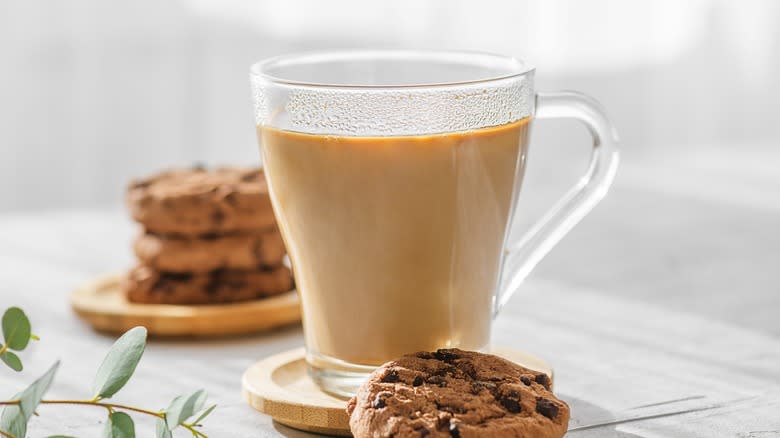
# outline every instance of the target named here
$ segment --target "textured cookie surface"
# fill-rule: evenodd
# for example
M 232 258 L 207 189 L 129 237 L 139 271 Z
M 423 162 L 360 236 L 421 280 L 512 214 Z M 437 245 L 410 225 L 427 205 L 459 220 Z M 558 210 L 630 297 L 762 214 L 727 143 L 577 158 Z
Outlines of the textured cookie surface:
M 285 254 L 285 249 L 281 236 L 276 228 L 261 231 L 202 236 L 194 237 L 145 233 L 139 236 L 134 243 L 135 254 L 142 263 L 161 271 L 174 272 L 207 272 L 220 269 L 248 270 L 281 265 Z
M 163 172 L 150 177 L 132 182 L 128 188 L 126 199 L 131 216 L 152 232 L 192 235 L 266 229 L 275 223 L 264 175 L 260 169 L 223 168 L 212 170 L 194 168 L 186 170 L 172 170 Z
M 493 355 L 450 349 L 430 353 L 424 352 L 406 356 L 388 363 L 377 369 L 349 402 L 347 411 L 350 416 L 350 428 L 355 438 L 372 437 L 485 437 L 558 438 L 563 436 L 568 428 L 569 408 L 566 403 L 556 398 L 550 390 L 551 380 L 546 374 L 535 372 Z
M 152 304 L 206 304 L 244 301 L 279 294 L 291 290 L 293 281 L 289 269 L 283 266 L 270 270 L 241 271 L 231 270 L 220 270 L 202 274 L 160 272 L 145 266 L 139 266 L 130 271 L 122 285 L 128 299 L 132 302 Z

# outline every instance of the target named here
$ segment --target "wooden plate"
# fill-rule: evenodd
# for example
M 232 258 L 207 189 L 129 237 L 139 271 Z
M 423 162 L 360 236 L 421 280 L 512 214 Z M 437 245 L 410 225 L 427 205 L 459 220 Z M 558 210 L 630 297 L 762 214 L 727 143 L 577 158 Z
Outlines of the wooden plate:
M 316 433 L 344 436 L 350 436 L 346 406 L 346 400 L 332 396 L 322 391 L 309 377 L 304 357 L 305 353 L 303 347 L 272 356 L 257 362 L 246 370 L 242 379 L 242 392 L 247 403 L 255 409 L 269 415 L 278 422 L 293 428 Z M 491 352 L 528 368 L 553 376 L 552 368 L 542 359 L 526 353 L 506 348 L 491 348 Z
M 127 301 L 119 286 L 122 275 L 109 275 L 94 280 L 75 290 L 71 297 L 71 304 L 76 313 L 97 330 L 114 333 L 122 333 L 136 326 L 145 326 L 151 336 L 222 336 L 254 333 L 285 325 L 299 322 L 301 317 L 299 299 L 295 290 L 274 297 L 238 303 L 207 305 L 191 305 L 138 304 Z

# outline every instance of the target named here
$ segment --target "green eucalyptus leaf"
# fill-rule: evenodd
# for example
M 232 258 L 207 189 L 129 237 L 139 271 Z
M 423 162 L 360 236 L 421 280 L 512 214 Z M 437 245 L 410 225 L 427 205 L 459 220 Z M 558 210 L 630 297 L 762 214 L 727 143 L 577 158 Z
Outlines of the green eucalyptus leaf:
M 171 430 L 187 420 L 197 412 L 201 410 L 206 401 L 207 395 L 204 390 L 199 390 L 187 396 L 179 396 L 174 399 L 165 411 L 167 427 Z
M 45 374 L 36 380 L 29 386 L 19 394 L 20 405 L 19 406 L 26 421 L 33 415 L 35 410 L 39 404 L 44 395 L 48 390 L 53 380 L 60 363 L 59 361 L 56 361 Z
M 17 438 L 24 438 L 26 435 L 27 424 L 28 420 L 24 415 L 18 405 L 7 405 L 0 415 L 0 430 L 1 430 Z M 12 400 L 19 400 L 21 394 L 17 394 L 12 397 Z
M 10 351 L 5 351 L 1 356 L 0 354 L 0 359 L 5 363 L 12 369 L 17 372 L 22 371 L 23 365 L 20 359 L 17 355 Z
M 101 364 L 98 370 L 93 387 L 93 392 L 96 398 L 110 398 L 124 386 L 133 374 L 145 348 L 147 333 L 145 327 L 135 327 L 124 334 L 114 343 Z
M 196 420 L 193 421 L 193 424 L 198 424 L 208 416 L 217 406 L 216 404 L 211 406 L 204 411 L 198 416 Z
M 191 397 L 194 401 L 193 402 L 193 414 L 188 416 L 187 419 L 193 415 L 203 409 L 204 406 L 207 399 L 207 393 L 201 389 L 192 394 Z
M 103 430 L 102 438 L 135 438 L 135 432 L 133 420 L 129 415 L 123 412 L 112 412 L 109 416 L 109 418 Z
M 172 438 L 172 434 L 167 425 L 165 420 L 159 417 L 156 421 L 156 438 Z
M 31 338 L 31 328 L 29 320 L 23 311 L 17 307 L 11 307 L 5 311 L 2 317 L 2 329 L 6 346 L 11 349 L 18 351 L 24 350 L 27 346 Z
M 59 360 L 42 376 L 36 380 L 24 390 L 13 397 L 12 400 L 19 400 L 19 405 L 7 405 L 0 416 L 0 429 L 18 438 L 24 438 L 26 435 L 27 424 L 48 388 L 50 387 L 59 365 Z

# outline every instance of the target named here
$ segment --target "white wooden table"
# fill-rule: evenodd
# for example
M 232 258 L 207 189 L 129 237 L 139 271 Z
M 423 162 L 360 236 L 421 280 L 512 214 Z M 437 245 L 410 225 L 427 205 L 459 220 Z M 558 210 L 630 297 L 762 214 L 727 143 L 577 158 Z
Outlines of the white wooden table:
M 736 191 L 732 184 L 716 185 L 720 174 L 691 174 L 667 172 L 657 185 L 639 187 L 640 170 L 628 168 L 607 200 L 542 263 L 526 284 L 523 295 L 514 298 L 495 324 L 494 343 L 524 349 L 547 359 L 556 367 L 556 391 L 573 406 L 571 428 L 623 418 L 659 415 L 650 419 L 569 432 L 571 437 L 780 437 L 780 222 L 779 177 L 763 190 Z M 129 243 L 136 230 L 120 207 L 112 210 L 64 211 L 30 214 L 7 214 L 0 217 L 0 307 L 23 306 L 42 339 L 21 355 L 27 367 L 21 376 L 0 368 L 0 397 L 8 397 L 38 376 L 57 358 L 63 362 L 49 397 L 88 397 L 93 375 L 112 339 L 92 331 L 73 314 L 66 301 L 73 287 L 95 275 L 122 270 L 132 264 Z M 262 335 L 209 341 L 152 341 L 132 381 L 115 399 L 152 408 L 163 408 L 174 395 L 203 387 L 220 407 L 207 421 L 205 431 L 213 437 L 309 436 L 273 423 L 270 418 L 252 410 L 241 400 L 240 377 L 244 369 L 259 358 L 303 344 L 300 328 L 289 328 Z M 31 437 L 60 433 L 83 437 L 98 436 L 105 413 L 92 407 L 43 407 L 31 423 Z M 152 436 L 152 422 L 135 416 L 140 436 Z M 709 178 L 715 185 L 717 197 L 701 188 Z M 540 195 L 527 202 L 543 206 L 546 196 Z M 664 413 L 686 410 L 691 412 L 663 417 Z

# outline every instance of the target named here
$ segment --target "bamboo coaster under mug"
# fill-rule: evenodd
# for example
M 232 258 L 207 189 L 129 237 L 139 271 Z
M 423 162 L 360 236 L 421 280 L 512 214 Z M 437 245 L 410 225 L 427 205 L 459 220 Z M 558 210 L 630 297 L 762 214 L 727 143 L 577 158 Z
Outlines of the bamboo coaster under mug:
M 346 406 L 347 400 L 329 394 L 321 390 L 309 376 L 306 365 L 304 348 L 298 348 L 268 357 L 253 364 L 245 372 L 242 379 L 242 392 L 247 403 L 255 409 L 272 417 L 275 421 L 293 428 L 316 433 L 345 436 L 350 436 Z M 553 371 L 549 364 L 542 359 L 527 353 L 511 349 L 498 347 L 492 348 L 490 352 L 533 370 L 546 373 L 552 378 Z

